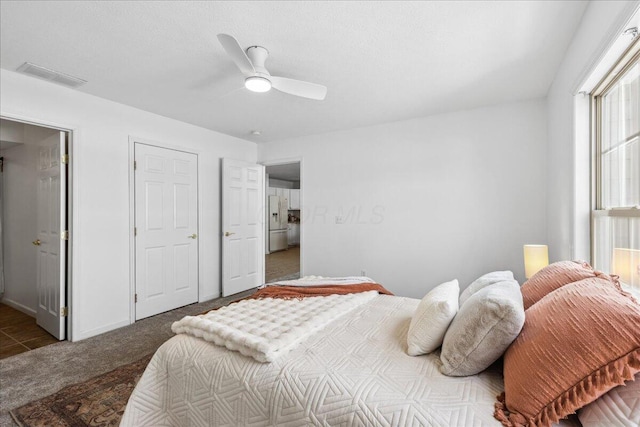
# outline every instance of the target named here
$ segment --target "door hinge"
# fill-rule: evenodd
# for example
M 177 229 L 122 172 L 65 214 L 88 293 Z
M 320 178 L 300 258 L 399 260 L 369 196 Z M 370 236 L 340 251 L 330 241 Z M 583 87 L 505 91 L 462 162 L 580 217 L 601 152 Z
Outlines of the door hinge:
M 60 311 L 60 315 L 61 317 L 65 317 L 68 316 L 68 307 L 61 307 Z
M 61 162 L 64 164 L 69 164 L 69 156 L 68 154 L 64 154 L 63 156 L 62 154 Z
M 134 302 L 137 303 L 138 301 L 138 294 L 136 293 L 134 298 Z
M 61 239 L 64 240 L 68 241 L 69 239 L 69 231 L 67 230 L 63 230 L 61 234 Z
M 137 236 L 137 227 L 134 227 L 134 236 Z
M 133 165 L 134 170 L 138 169 L 137 168 L 137 161 L 134 160 Z

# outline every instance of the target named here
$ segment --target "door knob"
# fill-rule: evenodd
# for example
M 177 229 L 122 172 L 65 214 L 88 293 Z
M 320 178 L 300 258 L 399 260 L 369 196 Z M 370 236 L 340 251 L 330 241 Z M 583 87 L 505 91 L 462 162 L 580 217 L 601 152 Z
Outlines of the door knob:
M 36 246 L 40 246 L 41 245 L 41 241 L 38 239 L 37 239 L 31 243 Z
M 197 234 L 195 233 L 192 234 L 188 236 L 187 237 L 191 239 L 195 239 L 197 238 Z
M 225 232 L 224 235 L 226 237 L 228 237 L 235 234 L 234 232 Z

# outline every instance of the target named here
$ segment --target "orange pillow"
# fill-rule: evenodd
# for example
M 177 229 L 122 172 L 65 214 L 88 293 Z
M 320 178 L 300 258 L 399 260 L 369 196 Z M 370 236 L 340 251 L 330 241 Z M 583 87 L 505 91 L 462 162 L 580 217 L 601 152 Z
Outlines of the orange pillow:
M 640 372 L 640 306 L 631 296 L 620 289 L 619 285 L 606 278 L 599 277 L 585 279 L 564 286 L 548 294 L 526 311 L 525 323 L 521 333 L 504 354 L 504 372 L 505 392 L 499 397 L 494 416 L 505 426 L 548 426 L 598 398 L 609 390 L 627 380 L 633 379 L 635 373 Z
M 580 261 L 561 261 L 548 265 L 539 271 L 523 284 L 521 288 L 525 310 L 530 307 L 546 295 L 563 286 L 586 278 L 596 277 L 596 273 L 588 263 Z

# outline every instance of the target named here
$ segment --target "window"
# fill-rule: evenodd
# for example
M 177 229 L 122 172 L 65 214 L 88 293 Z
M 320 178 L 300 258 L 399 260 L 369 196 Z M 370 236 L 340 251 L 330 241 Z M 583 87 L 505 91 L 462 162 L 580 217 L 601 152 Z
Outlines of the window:
M 620 61 L 598 86 L 592 94 L 594 128 L 595 204 L 592 217 L 592 259 L 596 269 L 619 275 L 622 284 L 636 290 L 640 290 L 640 40 L 636 40 Z

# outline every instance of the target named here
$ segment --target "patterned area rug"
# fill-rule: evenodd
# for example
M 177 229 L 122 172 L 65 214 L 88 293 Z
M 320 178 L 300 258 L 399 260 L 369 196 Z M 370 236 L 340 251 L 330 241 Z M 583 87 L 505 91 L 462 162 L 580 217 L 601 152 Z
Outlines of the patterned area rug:
M 10 412 L 15 421 L 22 427 L 65 427 L 98 426 L 103 427 L 118 426 L 129 398 L 136 384 L 147 366 L 152 355 L 149 355 L 133 363 L 119 367 L 114 370 L 78 384 L 67 386 L 51 396 L 29 403 Z

